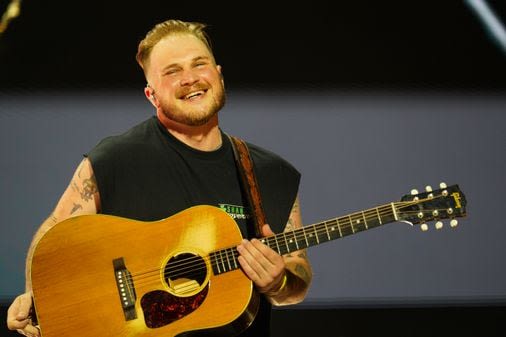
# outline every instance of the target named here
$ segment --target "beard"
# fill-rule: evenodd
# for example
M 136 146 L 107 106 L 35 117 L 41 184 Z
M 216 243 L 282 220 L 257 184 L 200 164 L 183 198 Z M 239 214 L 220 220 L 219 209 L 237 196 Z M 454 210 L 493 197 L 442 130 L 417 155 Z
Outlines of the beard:
M 160 100 L 160 105 L 163 113 L 168 119 L 181 124 L 189 126 L 200 126 L 204 125 L 212 119 L 225 104 L 226 98 L 224 87 L 220 82 L 220 85 L 216 91 L 213 91 L 214 94 L 211 101 L 203 106 L 192 107 L 183 110 L 174 104 L 168 104 L 162 100 Z M 190 90 L 197 90 L 204 89 L 206 88 L 195 87 Z M 178 93 L 177 96 L 181 97 L 187 93 Z M 210 93 L 210 91 L 206 91 L 206 95 Z

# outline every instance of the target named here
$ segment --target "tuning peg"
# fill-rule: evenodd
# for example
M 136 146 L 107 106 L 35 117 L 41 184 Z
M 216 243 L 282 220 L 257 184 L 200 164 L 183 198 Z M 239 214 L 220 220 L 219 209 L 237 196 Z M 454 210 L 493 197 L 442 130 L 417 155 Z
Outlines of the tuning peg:
M 411 191 L 411 195 L 415 195 L 419 193 L 417 189 L 412 189 Z
M 443 227 L 443 223 L 441 221 L 437 221 L 435 224 L 435 228 L 439 230 L 440 229 Z
M 424 223 L 420 225 L 421 229 L 421 230 L 425 232 L 426 231 L 428 231 L 428 225 L 425 223 Z
M 447 184 L 443 182 L 441 182 L 439 186 L 440 186 L 441 189 L 443 189 L 447 188 Z
M 456 219 L 452 219 L 450 222 L 450 226 L 453 228 L 454 228 L 458 225 L 458 221 Z
M 432 192 L 432 187 L 429 185 L 428 184 L 425 188 L 426 192 Z

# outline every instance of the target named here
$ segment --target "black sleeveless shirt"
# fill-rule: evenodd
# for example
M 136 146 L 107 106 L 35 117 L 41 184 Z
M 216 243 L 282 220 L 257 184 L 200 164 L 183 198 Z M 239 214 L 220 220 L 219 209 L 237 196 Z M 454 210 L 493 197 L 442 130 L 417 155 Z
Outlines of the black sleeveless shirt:
M 192 206 L 204 204 L 220 207 L 235 219 L 244 237 L 251 238 L 254 232 L 246 197 L 242 190 L 230 141 L 226 135 L 222 133 L 222 146 L 215 151 L 207 152 L 196 150 L 179 141 L 168 132 L 155 116 L 121 134 L 105 138 L 87 154 L 93 168 L 100 195 L 101 213 L 145 221 L 161 220 Z M 299 172 L 289 163 L 274 153 L 248 143 L 254 165 L 266 218 L 275 233 L 282 233 L 297 194 L 300 178 Z M 270 304 L 262 297 L 260 310 L 253 324 L 241 336 L 269 336 L 270 320 Z

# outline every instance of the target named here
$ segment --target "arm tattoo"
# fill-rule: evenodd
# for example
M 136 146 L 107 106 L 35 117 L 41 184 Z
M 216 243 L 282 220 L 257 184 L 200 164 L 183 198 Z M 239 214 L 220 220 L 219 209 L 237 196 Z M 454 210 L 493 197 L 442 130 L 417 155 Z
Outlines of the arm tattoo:
M 305 251 L 300 251 L 298 255 L 298 257 L 305 259 L 307 259 L 307 255 Z
M 73 207 L 70 214 L 73 214 L 78 210 L 83 208 L 81 204 L 77 204 L 75 203 L 74 202 Z
M 288 231 L 292 231 L 294 228 L 292 221 L 292 220 L 293 219 L 289 218 L 284 230 L 285 232 Z
M 55 213 L 51 213 L 50 217 L 49 217 L 51 221 L 55 223 L 55 224 L 58 223 L 58 220 L 54 214 Z
M 301 278 L 302 280 L 308 284 L 310 283 L 310 275 L 306 269 L 302 265 L 298 264 L 295 268 L 295 274 Z
M 86 201 L 88 201 L 92 199 L 94 195 L 97 191 L 97 186 L 96 182 L 95 177 L 93 174 L 89 179 L 85 179 L 83 182 L 83 191 L 79 193 L 81 193 L 81 198 Z

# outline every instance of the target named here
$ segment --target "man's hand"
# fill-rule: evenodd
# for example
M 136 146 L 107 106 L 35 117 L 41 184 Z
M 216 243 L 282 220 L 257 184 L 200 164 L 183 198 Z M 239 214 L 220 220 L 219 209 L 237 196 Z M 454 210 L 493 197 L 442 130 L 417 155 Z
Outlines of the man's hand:
M 30 316 L 30 310 L 32 306 L 32 300 L 31 293 L 27 292 L 19 296 L 15 299 L 11 305 L 8 310 L 7 317 L 7 325 L 10 330 L 17 330 L 20 334 L 31 337 L 40 337 L 40 332 L 38 328 L 32 324 L 32 320 Z
M 238 260 L 243 270 L 249 278 L 253 281 L 260 293 L 269 293 L 274 292 L 280 288 L 282 284 L 283 277 L 285 273 L 285 266 L 284 259 L 276 252 L 256 239 L 252 239 L 251 241 L 245 240 L 237 247 L 239 254 Z M 268 225 L 263 225 L 262 230 L 264 236 L 269 236 L 274 234 Z

